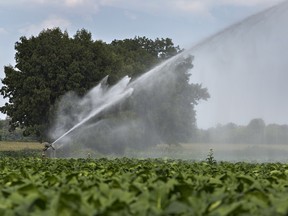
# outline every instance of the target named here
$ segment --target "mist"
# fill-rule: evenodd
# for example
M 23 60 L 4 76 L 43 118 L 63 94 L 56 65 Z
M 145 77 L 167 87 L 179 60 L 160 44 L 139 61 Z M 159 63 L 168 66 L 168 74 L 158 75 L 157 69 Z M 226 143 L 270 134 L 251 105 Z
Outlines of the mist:
M 64 157 L 72 155 L 76 157 L 86 152 L 97 152 L 105 155 L 110 154 L 125 155 L 127 149 L 132 149 L 136 152 L 158 144 L 175 144 L 180 141 L 187 142 L 191 140 L 193 132 L 195 132 L 196 126 L 194 115 L 194 107 L 202 97 L 205 100 L 208 95 L 203 87 L 197 84 L 189 84 L 189 74 L 186 73 L 192 62 L 193 57 L 184 52 L 164 62 L 136 79 L 132 81 L 129 77 L 125 77 L 113 86 L 108 86 L 106 76 L 101 82 L 82 97 L 77 96 L 74 92 L 70 92 L 63 96 L 59 102 L 54 125 L 51 129 L 50 136 L 54 141 L 52 144 L 60 155 Z
M 193 81 L 201 83 L 208 88 L 211 98 L 205 103 L 201 103 L 196 107 L 198 124 L 199 128 L 207 128 L 216 126 L 218 124 L 226 124 L 230 122 L 244 125 L 254 118 L 262 118 L 268 123 L 288 124 L 288 118 L 287 112 L 288 108 L 288 102 L 287 97 L 288 87 L 287 83 L 288 77 L 288 30 L 286 27 L 288 19 L 288 4 L 286 0 L 285 2 L 275 6 L 267 10 L 246 19 L 226 29 L 201 43 L 190 51 L 195 56 L 193 72 Z
M 277 124 L 275 128 L 285 128 L 284 133 L 286 133 L 288 102 L 286 98 L 288 74 L 287 70 L 288 42 L 288 30 L 285 25 L 288 20 L 288 3 L 284 2 L 248 18 L 195 44 L 190 48 L 154 68 L 133 81 L 129 77 L 125 77 L 111 88 L 106 84 L 107 77 L 83 97 L 79 97 L 71 91 L 60 100 L 54 126 L 50 129 L 50 136 L 56 151 L 56 157 L 87 157 L 87 153 L 94 156 L 115 155 L 137 157 L 164 157 L 199 160 L 204 159 L 210 148 L 214 149 L 216 159 L 223 160 L 241 160 L 284 161 L 288 152 L 287 139 L 280 143 L 266 143 L 255 142 L 239 143 L 229 143 L 229 139 L 225 140 L 216 135 L 213 139 L 199 139 L 199 134 L 204 135 L 206 130 L 232 122 L 238 125 L 248 125 L 252 119 L 261 119 L 264 123 L 263 131 L 273 128 L 273 124 Z M 193 56 L 193 66 L 189 74 L 190 84 L 199 89 L 207 88 L 211 97 L 206 101 L 200 100 L 191 105 L 192 112 L 196 112 L 196 121 L 190 116 L 186 116 L 185 108 L 182 104 L 175 101 L 173 106 L 165 107 L 158 102 L 173 104 L 171 99 L 175 92 L 180 77 L 177 66 Z M 172 124 L 181 118 L 191 118 L 191 124 L 184 125 L 185 130 L 175 133 L 177 127 Z M 223 133 L 225 138 L 232 135 Z

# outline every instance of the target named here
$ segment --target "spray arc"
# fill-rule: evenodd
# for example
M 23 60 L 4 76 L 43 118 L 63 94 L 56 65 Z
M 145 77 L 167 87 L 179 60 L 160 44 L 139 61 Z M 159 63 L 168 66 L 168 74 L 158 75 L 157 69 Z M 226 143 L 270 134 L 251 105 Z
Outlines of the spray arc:
M 233 46 L 238 41 L 245 42 L 244 45 L 248 47 L 250 43 L 246 43 L 256 31 L 265 32 L 270 28 L 273 22 L 285 20 L 288 6 L 288 1 L 282 3 L 245 19 L 201 41 L 185 51 L 155 67 L 135 80 L 131 81 L 129 77 L 125 77 L 118 83 L 110 88 L 105 87 L 105 81 L 94 88 L 82 99 L 76 98 L 75 103 L 80 107 L 79 112 L 75 112 L 70 116 L 59 115 L 59 122 L 71 122 L 63 125 L 57 123 L 52 134 L 52 139 L 55 140 L 51 145 L 57 150 L 67 147 L 74 140 L 93 140 L 98 139 L 103 143 L 111 143 L 113 138 L 118 138 L 120 145 L 129 139 L 133 139 L 134 134 L 140 134 L 147 129 L 147 120 L 151 123 L 151 119 L 143 110 L 151 108 L 156 109 L 157 100 L 161 100 L 161 97 L 154 97 L 154 93 L 165 97 L 165 92 L 174 86 L 177 76 L 175 72 L 176 65 L 189 55 L 195 56 L 194 69 L 198 75 L 191 77 L 198 79 L 200 83 L 202 82 L 200 76 L 204 76 L 206 71 L 219 71 L 223 73 L 240 66 L 244 70 L 240 74 L 246 71 L 253 75 L 252 70 L 247 67 L 256 64 L 257 59 L 255 59 L 254 50 L 247 49 L 247 54 L 240 49 L 239 54 L 254 58 L 254 62 L 247 63 L 245 59 L 235 56 L 235 48 L 228 57 L 229 50 L 224 52 L 226 55 L 220 60 L 224 62 L 229 57 L 232 63 L 225 63 L 223 69 L 218 69 L 218 63 L 214 64 L 215 59 L 221 55 L 221 51 Z M 105 115 L 109 116 L 106 111 L 112 109 L 116 106 L 120 106 L 128 100 L 136 100 L 139 105 L 139 98 L 143 98 L 143 94 L 147 96 L 141 105 L 136 108 L 137 118 L 134 122 L 123 118 L 121 123 L 117 122 L 110 118 L 105 119 L 101 119 L 101 116 Z M 213 81 L 204 83 L 212 97 L 212 101 L 217 99 L 217 103 L 227 104 L 227 101 L 224 102 L 217 98 L 219 94 L 224 95 L 225 88 L 221 93 L 222 86 L 213 88 Z M 153 132 L 153 123 L 148 126 L 151 133 L 142 136 L 152 138 L 160 143 L 162 137 L 158 134 Z M 237 86 L 237 82 L 240 83 L 241 79 L 237 77 L 235 83 L 231 82 L 231 85 Z M 271 33 L 271 37 L 277 34 L 278 29 L 275 28 Z M 253 70 L 261 70 L 265 67 L 265 63 L 261 68 L 253 66 Z M 276 65 L 278 62 L 269 56 L 271 62 Z M 163 88 L 156 88 L 155 86 L 165 85 L 167 86 Z M 224 111 L 225 115 L 229 117 L 230 112 Z M 211 47 L 216 47 L 215 51 L 220 50 L 217 54 Z M 261 48 L 260 38 L 256 38 Z M 241 116 L 241 112 L 233 111 L 233 112 Z M 88 136 L 84 135 L 85 131 L 89 131 Z M 254 92 L 250 91 L 246 96 L 247 97 Z M 236 92 L 232 99 L 236 98 L 238 93 Z M 232 76 L 231 73 L 226 75 L 227 77 Z M 261 52 L 261 57 L 266 52 Z M 228 89 L 233 91 L 233 86 Z M 154 117 L 156 122 L 158 117 Z M 132 130 L 133 134 L 128 133 Z M 273 51 L 279 51 L 278 48 Z M 217 108 L 213 110 L 221 110 Z M 230 103 L 232 105 L 237 103 Z M 247 115 L 250 119 L 252 117 Z M 133 129 L 140 128 L 137 130 Z

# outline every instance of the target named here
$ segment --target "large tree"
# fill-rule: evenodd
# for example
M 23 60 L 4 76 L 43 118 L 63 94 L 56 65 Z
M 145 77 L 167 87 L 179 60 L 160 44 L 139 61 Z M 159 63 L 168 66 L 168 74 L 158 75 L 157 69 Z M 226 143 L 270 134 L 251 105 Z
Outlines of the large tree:
M 0 108 L 0 111 L 6 114 L 10 117 L 10 126 L 12 130 L 18 127 L 24 128 L 24 135 L 35 134 L 42 139 L 45 138 L 47 131 L 51 124 L 59 98 L 69 91 L 74 91 L 79 96 L 83 95 L 92 87 L 98 83 L 107 75 L 109 75 L 109 83 L 112 84 L 127 74 L 133 77 L 138 76 L 162 61 L 180 52 L 179 47 L 175 46 L 171 39 L 160 39 L 152 40 L 145 37 L 135 37 L 134 39 L 116 40 L 109 44 L 99 40 L 94 41 L 90 32 L 84 29 L 80 30 L 72 37 L 58 28 L 43 30 L 38 36 L 26 37 L 21 37 L 19 41 L 15 44 L 16 55 L 15 56 L 16 64 L 14 67 L 10 65 L 4 67 L 5 77 L 2 81 L 3 85 L 0 92 L 8 101 L 5 105 Z
M 51 116 L 54 112 L 54 104 L 58 101 L 59 97 L 69 91 L 74 91 L 81 96 L 107 74 L 111 73 L 117 66 L 117 61 L 108 49 L 109 47 L 104 43 L 100 41 L 93 41 L 90 33 L 85 30 L 78 31 L 71 39 L 67 32 L 63 32 L 58 28 L 42 31 L 38 36 L 29 38 L 21 37 L 19 41 L 15 44 L 16 54 L 15 58 L 16 62 L 15 67 L 9 66 L 5 66 L 4 70 L 6 77 L 2 80 L 3 86 L 0 91 L 4 98 L 8 98 L 8 102 L 0 110 L 11 118 L 10 124 L 12 130 L 18 127 L 24 127 L 26 135 L 33 133 L 40 137 L 44 137 L 47 129 L 49 127 Z

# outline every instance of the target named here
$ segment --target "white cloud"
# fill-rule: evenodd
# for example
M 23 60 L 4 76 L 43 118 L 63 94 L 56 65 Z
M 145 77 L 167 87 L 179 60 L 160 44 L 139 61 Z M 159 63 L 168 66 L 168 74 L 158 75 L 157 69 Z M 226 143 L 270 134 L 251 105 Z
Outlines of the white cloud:
M 198 1 L 193 1 L 189 2 L 185 1 L 175 1 L 174 3 L 176 7 L 174 8 L 177 9 L 184 11 L 189 11 L 193 12 L 196 11 L 201 11 L 205 10 L 206 5 L 205 4 L 202 0 L 202 2 Z
M 108 6 L 121 8 L 125 10 L 134 11 L 140 11 L 158 13 L 165 13 L 167 12 L 184 13 L 209 14 L 212 8 L 219 6 L 227 6 L 231 5 L 238 6 L 244 6 L 251 7 L 258 6 L 260 7 L 275 4 L 284 0 L 156 0 L 158 1 L 152 0 L 10 0 L 5 3 L 0 2 L 0 4 L 6 4 L 15 5 L 20 3 L 37 5 L 38 4 L 52 5 L 65 8 L 76 9 L 77 11 L 72 12 L 80 12 L 86 14 L 86 15 L 97 12 L 99 8 Z
M 0 35 L 8 33 L 6 29 L 1 27 L 0 28 Z
M 18 6 L 18 8 L 21 4 L 23 6 L 28 5 L 33 7 L 37 7 L 39 5 L 50 7 L 48 6 L 54 6 L 59 7 L 64 9 L 67 8 L 76 8 L 77 10 L 83 8 L 84 8 L 90 12 L 93 10 L 98 9 L 99 2 L 102 0 L 16 0 L 2 1 L 0 0 L 0 6 L 3 5 Z
M 33 3 L 43 4 L 52 5 L 57 5 L 63 7 L 63 6 L 66 7 L 75 8 L 80 7 L 84 7 L 88 9 L 91 9 L 91 7 L 95 9 L 96 8 L 98 8 L 99 2 L 99 0 L 23 0 L 25 1 L 29 1 Z
M 45 0 L 8 0 L 10 1 L 1 0 L 0 3 L 0 5 L 13 5 L 17 6 L 15 5 L 26 4 L 32 4 L 30 3 L 35 4 L 33 3 L 38 4 L 45 4 L 51 2 L 57 2 L 57 0 L 53 0 L 49 1 Z
M 21 33 L 27 35 L 25 36 L 37 35 L 44 29 L 58 27 L 64 28 L 64 29 L 70 26 L 71 24 L 69 21 L 69 20 L 61 18 L 62 17 L 53 16 L 51 16 L 39 24 L 30 24 L 25 27 L 24 27 L 19 30 L 20 32 Z
M 100 0 L 100 2 L 99 2 L 101 6 L 108 6 L 117 7 L 130 10 L 142 11 L 159 12 L 172 12 L 170 11 L 178 12 L 176 11 L 183 12 L 194 12 L 205 11 L 206 1 L 204 0 L 177 0 L 179 1 L 171 0 L 160 0 L 156 1 L 152 0 L 145 0 L 147 1 L 139 0 Z
M 84 0 L 65 0 L 65 4 L 68 6 L 72 7 L 83 4 L 84 2 Z
M 133 13 L 132 13 L 129 11 L 125 11 L 124 14 L 128 19 L 133 20 L 137 20 L 137 15 Z
M 276 4 L 284 0 L 221 0 L 221 4 L 228 5 L 245 6 L 258 6 L 256 5 L 260 6 L 271 5 Z
M 64 0 L 63 2 L 66 7 L 75 8 L 79 9 L 79 7 L 88 10 L 85 12 L 93 12 L 98 11 L 99 4 L 99 0 Z
M 176 0 L 157 0 L 159 1 L 151 0 L 144 0 L 146 1 L 140 0 L 98 0 L 100 6 L 108 6 L 117 7 L 129 10 L 143 11 L 154 12 L 160 12 L 164 13 L 168 12 L 183 13 L 192 13 L 196 14 L 209 15 L 212 8 L 219 6 L 227 6 L 231 5 L 236 6 L 244 6 L 251 7 L 258 6 L 260 7 L 272 5 L 280 2 L 284 0 Z

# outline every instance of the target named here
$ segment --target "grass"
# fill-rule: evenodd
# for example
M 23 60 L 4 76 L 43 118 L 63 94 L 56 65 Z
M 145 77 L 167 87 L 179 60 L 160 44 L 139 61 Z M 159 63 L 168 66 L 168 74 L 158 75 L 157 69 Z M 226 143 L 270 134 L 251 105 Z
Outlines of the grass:
M 43 145 L 42 145 L 38 142 L 14 142 L 0 141 L 0 152 L 3 151 L 15 151 L 28 150 L 41 150 L 43 149 Z
M 202 144 L 184 144 L 168 146 L 169 145 L 160 145 L 139 151 L 134 149 L 127 149 L 126 153 L 122 156 L 134 158 L 160 158 L 179 159 L 200 161 L 205 160 L 211 148 L 213 150 L 213 157 L 218 161 L 226 161 L 237 162 L 241 161 L 254 162 L 281 162 L 288 163 L 288 145 L 282 144 L 284 145 L 246 144 L 217 144 L 206 143 Z M 41 157 L 43 148 L 40 142 L 8 142 L 0 141 L 0 157 L 6 156 L 11 157 L 19 157 L 23 156 L 26 157 L 30 156 L 35 157 Z M 73 157 L 78 158 L 78 157 L 87 158 L 88 153 L 92 158 L 106 157 L 109 156 L 113 157 L 113 155 L 107 155 L 96 152 L 91 149 L 80 148 L 75 152 L 75 156 L 72 151 L 69 157 Z M 59 157 L 62 156 L 56 152 Z
M 14 142 L 0 141 L 0 157 L 12 157 L 16 158 L 29 157 L 41 157 L 43 146 L 38 142 Z

